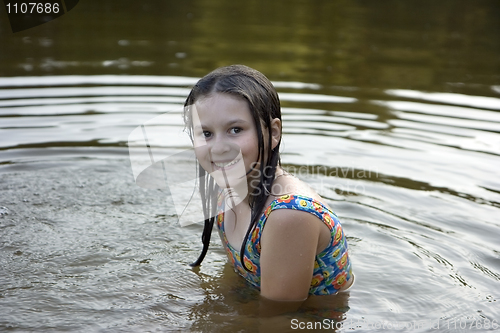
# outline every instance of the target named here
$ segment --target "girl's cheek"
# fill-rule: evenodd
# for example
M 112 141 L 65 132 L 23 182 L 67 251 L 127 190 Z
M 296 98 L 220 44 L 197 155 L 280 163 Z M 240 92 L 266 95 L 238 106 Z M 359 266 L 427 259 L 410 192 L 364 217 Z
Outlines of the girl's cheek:
M 194 140 L 193 144 L 195 149 L 199 148 L 203 148 L 201 147 L 206 146 L 206 141 L 202 139 L 195 137 Z
M 197 148 L 196 144 L 194 149 L 197 160 L 201 160 L 204 159 L 207 155 L 208 154 L 208 150 L 206 146 L 198 146 Z

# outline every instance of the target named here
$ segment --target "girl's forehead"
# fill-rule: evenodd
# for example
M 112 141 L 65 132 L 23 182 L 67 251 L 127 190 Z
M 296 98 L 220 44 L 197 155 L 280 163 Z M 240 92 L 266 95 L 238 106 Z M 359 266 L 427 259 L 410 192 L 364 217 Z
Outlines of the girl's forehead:
M 200 117 L 230 117 L 253 118 L 252 113 L 247 102 L 243 99 L 227 94 L 222 94 L 218 94 L 210 96 L 197 100 L 192 108 L 192 111 L 196 111 Z
M 243 98 L 232 94 L 213 92 L 208 95 L 199 97 L 195 104 L 196 105 L 205 106 L 209 106 L 213 104 L 245 104 L 247 107 L 248 105 L 247 101 Z

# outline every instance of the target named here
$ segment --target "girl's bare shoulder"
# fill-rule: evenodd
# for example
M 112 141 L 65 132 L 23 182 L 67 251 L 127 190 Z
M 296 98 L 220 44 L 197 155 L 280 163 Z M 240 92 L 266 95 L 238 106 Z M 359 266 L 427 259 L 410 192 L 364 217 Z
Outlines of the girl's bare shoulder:
M 278 198 L 284 195 L 300 195 L 313 198 L 318 201 L 322 201 L 323 200 L 319 194 L 305 182 L 290 174 L 285 174 L 277 178 L 276 178 L 273 184 L 271 194 L 272 199 Z

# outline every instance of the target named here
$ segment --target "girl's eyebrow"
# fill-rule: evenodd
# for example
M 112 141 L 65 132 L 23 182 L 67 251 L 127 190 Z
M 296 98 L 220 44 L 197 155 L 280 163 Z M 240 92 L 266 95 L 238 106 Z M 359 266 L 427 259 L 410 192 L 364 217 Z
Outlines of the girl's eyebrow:
M 249 122 L 247 120 L 236 118 L 238 119 L 233 119 L 226 122 L 223 125 L 227 127 L 232 125 L 240 123 L 244 124 Z M 194 126 L 194 129 L 202 129 L 208 127 L 203 124 L 198 125 Z
M 224 125 L 229 126 L 230 126 L 237 123 L 247 123 L 247 121 L 243 119 L 232 119 L 234 120 L 230 120 Z

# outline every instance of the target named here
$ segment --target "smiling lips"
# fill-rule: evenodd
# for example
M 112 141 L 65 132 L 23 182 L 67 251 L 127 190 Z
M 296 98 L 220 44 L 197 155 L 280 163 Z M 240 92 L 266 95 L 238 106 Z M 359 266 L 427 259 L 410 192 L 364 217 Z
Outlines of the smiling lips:
M 216 167 L 221 168 L 228 168 L 237 163 L 241 160 L 240 159 L 236 159 L 230 162 L 212 162 L 214 163 Z

